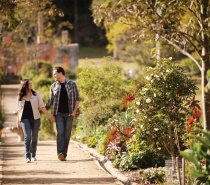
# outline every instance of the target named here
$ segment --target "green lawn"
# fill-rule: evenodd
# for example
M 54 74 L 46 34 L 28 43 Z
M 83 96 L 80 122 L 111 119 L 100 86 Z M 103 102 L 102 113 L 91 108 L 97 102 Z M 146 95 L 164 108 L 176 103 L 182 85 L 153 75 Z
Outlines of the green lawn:
M 90 59 L 99 58 L 103 58 L 105 56 L 110 56 L 113 54 L 108 54 L 106 49 L 104 48 L 100 48 L 84 47 L 79 47 L 79 59 Z
M 108 54 L 105 48 L 96 48 L 84 47 L 80 47 L 79 50 L 79 66 L 77 67 L 82 67 L 82 66 L 94 68 L 100 68 L 102 63 L 102 61 L 110 62 L 115 63 L 120 66 L 121 66 L 124 71 L 125 69 L 125 71 L 130 69 L 135 70 L 141 70 L 139 65 L 136 63 L 129 63 L 118 61 L 114 61 L 112 58 L 112 54 Z

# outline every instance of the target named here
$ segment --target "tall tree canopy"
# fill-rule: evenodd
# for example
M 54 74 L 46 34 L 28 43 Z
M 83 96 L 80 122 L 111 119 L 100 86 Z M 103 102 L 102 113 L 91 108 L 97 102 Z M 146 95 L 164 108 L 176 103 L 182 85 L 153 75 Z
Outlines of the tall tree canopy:
M 168 1 L 164 0 L 138 0 L 140 1 L 132 0 L 106 0 L 102 2 L 101 0 L 94 0 L 94 6 L 93 8 L 95 21 L 99 24 L 103 23 L 106 28 L 108 28 L 117 21 L 121 21 L 125 24 L 129 25 L 128 29 L 132 31 L 132 39 L 147 38 L 148 34 L 146 33 L 154 33 L 154 38 L 166 41 L 173 46 L 179 51 L 194 61 L 200 70 L 202 77 L 202 99 L 204 127 L 205 129 L 210 130 L 210 92 L 205 91 L 205 87 L 208 83 L 207 73 L 210 68 L 209 52 L 210 14 L 210 5 L 209 0 L 182 0 L 184 1 L 172 0 Z M 198 59 L 194 57 L 193 53 L 197 53 Z

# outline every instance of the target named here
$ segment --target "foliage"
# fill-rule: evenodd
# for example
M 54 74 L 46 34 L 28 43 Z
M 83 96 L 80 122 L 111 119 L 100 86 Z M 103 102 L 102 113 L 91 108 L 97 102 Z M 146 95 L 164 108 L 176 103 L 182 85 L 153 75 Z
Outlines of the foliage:
M 142 168 L 158 166 L 163 166 L 165 157 L 163 155 L 161 156 L 155 153 L 154 152 L 150 145 L 145 146 L 140 140 L 139 142 L 136 132 L 137 131 L 135 125 L 137 120 L 133 117 L 135 112 L 131 109 L 129 107 L 126 112 L 121 112 L 118 116 L 114 116 L 110 122 L 107 126 L 106 136 L 104 144 L 105 154 L 107 158 L 113 161 L 114 166 L 121 169 L 125 171 L 137 169 Z M 122 102 L 122 106 L 128 106 L 134 99 L 134 95 L 129 95 L 131 96 L 127 96 L 127 101 L 125 101 L 125 96 Z
M 107 46 L 108 52 L 113 52 L 118 56 L 114 56 L 116 57 L 124 62 L 135 62 L 139 64 L 139 65 L 154 66 L 155 64 L 154 60 L 151 60 L 151 58 L 155 58 L 157 55 L 157 45 L 155 40 L 153 39 L 149 40 L 137 39 L 133 38 L 133 34 L 132 30 L 129 30 L 129 26 L 125 24 L 123 20 L 118 20 L 118 22 L 114 24 L 113 25 L 113 26 L 108 28 L 106 32 L 107 40 L 108 38 L 109 43 Z M 175 52 L 172 46 L 169 45 L 165 42 L 161 42 L 163 43 L 158 46 L 161 51 L 161 56 L 162 58 L 166 58 L 172 56 L 173 58 L 175 57 L 178 59 L 182 57 L 180 53 Z M 153 37 L 153 35 L 150 36 Z
M 119 99 L 122 95 L 131 90 L 133 86 L 132 85 L 131 81 L 123 80 L 121 76 L 121 68 L 111 63 L 107 62 L 102 68 L 98 69 L 92 69 L 87 67 L 79 68 L 78 73 L 78 81 L 77 83 L 80 90 L 80 95 L 82 100 L 80 104 L 80 107 L 83 119 L 83 123 L 84 123 L 83 127 L 84 131 L 87 135 L 91 136 L 94 131 L 96 130 L 97 126 L 101 125 L 105 125 L 108 119 L 118 111 L 119 111 L 119 103 L 120 105 Z
M 151 34 L 157 34 L 166 40 L 169 40 L 184 50 L 182 46 L 187 47 L 186 50 L 190 52 L 188 48 L 192 49 L 192 44 L 194 44 L 194 48 L 199 46 L 202 36 L 203 30 L 197 35 L 199 28 L 203 25 L 199 24 L 199 19 L 204 20 L 208 18 L 209 11 L 207 7 L 209 6 L 208 1 L 204 2 L 194 1 L 171 1 L 167 6 L 163 1 L 159 0 L 153 1 L 138 1 L 130 3 L 128 0 L 123 0 L 119 2 L 115 1 L 106 0 L 93 6 L 93 14 L 96 23 L 104 23 L 105 27 L 109 27 L 114 25 L 118 20 L 123 24 L 127 25 L 127 30 L 129 30 L 133 33 L 132 38 L 136 39 L 148 36 L 151 38 Z M 201 6 L 205 7 L 205 16 L 203 16 L 200 7 Z M 208 30 L 207 23 L 201 23 L 207 28 Z M 166 7 L 170 6 L 170 10 Z
M 148 184 L 152 183 L 159 184 L 165 182 L 166 170 L 165 168 L 161 167 L 157 168 L 153 168 L 143 169 L 138 170 L 140 177 L 140 183 Z
M 193 166 L 190 170 L 190 172 L 191 176 L 197 180 L 197 183 L 195 184 L 209 184 L 210 182 L 209 173 L 210 175 L 209 163 L 210 165 L 210 156 L 209 152 L 210 148 L 210 134 L 208 131 L 199 129 L 197 130 L 201 133 L 196 135 L 194 134 L 190 135 L 192 142 L 190 147 L 191 148 L 184 151 L 181 151 L 181 154 L 185 159 L 193 164 Z
M 138 110 L 138 114 L 136 116 L 137 122 L 136 127 L 136 131 L 139 138 L 143 141 L 145 145 L 151 146 L 155 152 L 159 153 L 163 151 L 168 151 L 173 158 L 178 155 L 179 151 L 184 147 L 186 130 L 186 121 L 192 114 L 192 109 L 197 106 L 197 101 L 194 100 L 195 92 L 196 88 L 195 83 L 187 77 L 184 73 L 183 69 L 177 65 L 172 61 L 167 59 L 163 59 L 158 61 L 156 67 L 146 69 L 146 76 L 147 82 L 145 85 L 136 96 L 134 110 Z
M 88 147 L 95 148 L 96 148 L 96 149 L 100 154 L 104 154 L 105 149 L 104 148 L 104 144 L 105 140 L 106 132 L 105 126 L 100 125 L 100 126 L 97 127 L 96 131 L 95 131 L 93 136 L 88 138 L 88 144 L 87 142 Z
M 166 4 L 165 1 L 160 0 L 152 1 L 132 1 L 132 3 L 128 0 L 115 1 L 105 0 L 106 1 L 100 2 L 93 7 L 93 15 L 96 23 L 101 24 L 108 28 L 117 22 L 120 21 L 129 26 L 128 30 L 131 31 L 133 39 L 137 39 L 142 38 L 146 39 L 151 38 L 151 35 L 156 36 L 156 41 L 160 41 L 164 40 L 174 47 L 177 50 L 191 59 L 198 67 L 201 72 L 202 82 L 202 102 L 204 129 L 210 130 L 210 110 L 209 105 L 210 95 L 204 91 L 204 88 L 208 82 L 206 79 L 206 74 L 210 67 L 209 51 L 209 19 L 210 15 L 209 6 L 210 6 L 209 1 L 190 0 L 182 1 L 171 1 Z M 196 53 L 199 58 L 198 60 L 192 55 Z
M 112 100 L 116 99 L 121 95 L 126 92 L 125 86 L 128 86 L 127 89 L 130 89 L 129 85 L 129 81 L 124 81 L 124 85 L 121 75 L 121 68 L 118 66 L 108 62 L 103 64 L 105 66 L 99 69 L 92 69 L 87 67 L 81 68 L 78 69 L 78 85 L 81 89 L 80 93 L 83 100 L 81 104 L 81 109 L 84 110 L 89 107 L 93 106 L 104 101 Z
M 4 80 L 4 75 L 3 70 L 4 69 L 0 68 L 0 85 Z
M 15 10 L 16 6 L 14 2 L 11 0 L 0 0 L 0 16 L 4 16 L 6 17 L 8 21 L 8 25 L 6 25 L 10 28 L 14 28 L 16 20 L 14 16 L 15 14 Z
M 46 108 L 48 109 L 50 108 L 49 105 L 49 101 L 50 85 L 55 81 L 51 78 L 45 78 L 47 77 L 43 74 L 39 74 L 41 75 L 36 76 L 32 79 L 33 87 L 34 90 L 39 92 L 41 95 L 43 99 L 43 100 L 46 104 Z
M 30 13 L 30 15 L 27 20 L 30 18 L 33 20 L 34 13 L 36 13 L 39 11 L 44 11 L 46 15 L 58 15 L 62 16 L 63 12 L 55 6 L 51 0 L 47 0 L 43 2 L 41 2 L 38 0 L 29 1 L 27 0 L 14 0 L 16 1 L 10 0 L 0 0 L 1 8 L 0 16 L 2 21 L 8 22 L 8 24 L 5 24 L 5 29 L 11 29 L 9 30 L 15 29 L 22 23 L 26 21 L 26 16 L 27 18 L 28 13 Z M 24 14 L 25 12 L 25 16 Z
M 52 140 L 56 139 L 56 135 L 54 126 L 54 122 L 53 124 L 49 119 L 50 118 L 47 118 L 45 114 L 42 114 L 41 116 L 41 120 L 40 120 L 41 122 L 39 134 L 39 139 L 42 140 Z
M 78 141 L 82 142 L 83 143 L 87 142 L 87 136 L 85 131 L 83 127 L 84 123 L 83 115 L 81 114 L 80 114 L 77 119 L 78 119 L 78 120 L 75 130 L 74 135 L 71 137 Z
M 157 65 L 153 68 L 149 67 L 146 71 L 146 79 L 135 93 L 128 94 L 124 96 L 120 105 L 121 111 L 108 120 L 106 135 L 104 142 L 105 156 L 112 160 L 114 166 L 125 171 L 130 170 L 164 165 L 164 160 L 169 158 L 169 153 L 173 159 L 179 154 L 180 150 L 189 146 L 191 144 L 187 133 L 195 133 L 195 127 L 201 127 L 200 122 L 201 111 L 200 110 L 199 101 L 194 99 L 196 87 L 195 82 L 189 79 L 182 68 L 174 62 L 168 59 L 157 60 Z M 151 182 L 157 177 L 151 177 Z M 96 143 L 95 136 L 93 142 L 90 143 Z
M 126 154 L 120 154 L 116 155 L 116 158 L 113 163 L 113 166 L 121 169 L 124 171 L 134 170 L 139 169 L 143 169 L 151 167 L 160 166 L 164 166 L 165 158 L 160 155 L 153 153 L 153 151 L 145 150 L 144 151 L 140 151 Z
M 132 127 L 132 123 L 133 121 L 131 116 L 133 115 L 128 111 L 126 114 L 126 116 L 124 112 L 122 112 L 118 115 L 120 116 L 115 115 L 107 126 L 106 137 L 106 139 L 104 144 L 106 151 L 105 149 L 105 154 L 109 159 L 114 160 L 117 155 L 120 154 L 124 153 L 127 151 L 126 142 L 130 140 L 135 133 L 135 131 Z
M 44 73 L 41 71 L 45 71 L 47 68 L 49 71 L 49 66 L 42 64 L 44 65 L 39 65 L 41 68 L 37 71 L 39 71 L 39 75 L 34 76 L 32 80 L 33 88 L 35 91 L 39 92 L 42 97 L 44 102 L 45 102 L 46 108 L 46 109 L 50 109 L 49 103 L 49 99 L 50 85 L 55 81 L 51 78 L 47 77 L 50 72 L 51 74 L 52 70 L 52 69 L 50 71 Z M 53 123 L 47 118 L 45 114 L 42 114 L 41 117 L 41 122 L 39 135 L 39 139 L 42 140 L 51 139 L 55 138 L 55 129 Z M 52 68 L 51 66 L 50 67 Z
M 132 34 L 126 29 L 126 25 L 121 23 L 122 22 L 117 22 L 113 27 L 108 29 L 106 35 L 109 42 L 107 46 L 108 51 L 110 52 L 114 52 L 116 56 L 115 57 L 125 62 L 131 63 L 132 62 L 136 62 L 141 65 L 146 65 L 153 66 L 154 64 L 150 59 L 152 56 L 151 47 L 154 47 L 154 42 L 152 45 L 152 42 L 134 41 L 132 37 L 130 35 Z
M 27 0 L 0 0 L 1 9 L 0 14 L 1 18 L 4 17 L 6 17 L 8 22 L 8 28 L 13 29 L 17 27 L 18 23 L 20 23 L 20 19 L 18 12 L 25 11 L 28 9 L 30 10 L 30 19 L 32 15 L 32 13 L 39 11 L 45 10 L 48 15 L 55 15 L 59 14 L 60 16 L 64 13 L 62 11 L 55 6 L 55 4 L 53 4 L 51 0 L 47 0 L 43 2 L 41 2 L 38 0 L 29 1 Z
M 12 58 L 13 62 L 11 63 L 17 63 L 21 65 L 27 61 L 37 60 L 41 56 L 44 51 L 46 46 L 52 45 L 56 46 L 61 45 L 61 41 L 60 36 L 63 29 L 72 26 L 68 21 L 57 24 L 55 29 L 52 23 L 54 19 L 58 19 L 58 16 L 63 15 L 61 10 L 56 7 L 51 0 L 42 1 L 36 0 L 31 1 L 21 0 L 17 0 L 13 3 L 15 7 L 12 20 L 13 28 L 8 27 L 8 17 L 6 17 L 0 13 L 1 24 L 2 26 L 1 30 L 3 34 L 3 38 L 5 38 L 9 41 L 3 42 L 5 39 L 0 39 L 1 52 L 4 59 Z M 45 44 L 43 47 L 43 42 Z
M 87 141 L 89 146 L 102 149 L 99 151 L 113 161 L 114 166 L 125 170 L 136 169 L 144 167 L 149 167 L 157 165 L 162 166 L 164 159 L 168 158 L 170 154 L 173 158 L 178 155 L 180 150 L 189 146 L 189 139 L 187 135 L 188 132 L 194 132 L 194 126 L 201 126 L 199 120 L 201 113 L 198 101 L 194 99 L 196 87 L 195 82 L 189 79 L 182 68 L 170 59 L 157 60 L 157 65 L 153 68 L 149 68 L 145 69 L 146 79 L 141 79 L 141 83 L 136 83 L 136 87 L 132 86 L 127 93 L 117 94 L 116 99 L 122 98 L 118 111 L 112 113 L 107 116 L 103 116 L 107 107 L 109 98 L 111 95 L 107 97 L 106 84 L 102 78 L 105 77 L 112 81 L 108 74 L 103 72 L 102 68 L 99 72 L 100 76 L 97 75 L 93 68 L 79 69 L 80 73 L 78 81 L 79 87 L 82 91 L 82 112 L 80 121 L 78 122 L 77 133 L 77 137 L 85 141 L 85 137 L 89 138 Z M 102 132 L 97 129 L 104 124 L 106 130 Z M 93 124 L 91 124 L 93 115 L 97 115 Z M 99 81 L 102 87 L 98 87 Z M 104 96 L 106 101 L 102 101 Z M 101 138 L 99 143 L 97 138 Z M 103 120 L 101 123 L 99 120 Z
M 186 71 L 191 75 L 200 75 L 201 73 L 197 65 L 189 58 L 185 58 L 181 60 L 180 59 L 180 64 L 185 70 Z M 194 53 L 193 55 L 198 61 L 199 59 L 199 57 L 198 56 L 194 56 Z
M 20 78 L 23 79 L 34 79 L 32 78 L 36 75 L 40 75 L 41 73 L 43 76 L 43 77 L 47 78 L 51 78 L 52 76 L 52 68 L 51 64 L 44 61 L 39 61 L 35 60 L 33 61 L 29 61 L 23 64 L 21 68 L 20 74 Z

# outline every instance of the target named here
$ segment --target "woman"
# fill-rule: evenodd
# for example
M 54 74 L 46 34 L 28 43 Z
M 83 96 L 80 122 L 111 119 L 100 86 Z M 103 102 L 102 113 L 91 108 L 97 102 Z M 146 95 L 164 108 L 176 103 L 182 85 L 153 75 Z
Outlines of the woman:
M 34 91 L 32 88 L 32 83 L 27 79 L 26 79 L 21 82 L 21 86 L 19 90 L 18 99 L 18 115 L 17 113 L 18 128 L 22 127 L 24 135 L 24 142 L 25 152 L 26 162 L 30 164 L 31 160 L 36 161 L 36 153 L 38 137 L 38 133 L 40 125 L 40 110 L 44 113 L 45 113 L 48 118 L 52 121 L 53 121 L 52 117 L 45 107 L 45 105 L 39 93 Z

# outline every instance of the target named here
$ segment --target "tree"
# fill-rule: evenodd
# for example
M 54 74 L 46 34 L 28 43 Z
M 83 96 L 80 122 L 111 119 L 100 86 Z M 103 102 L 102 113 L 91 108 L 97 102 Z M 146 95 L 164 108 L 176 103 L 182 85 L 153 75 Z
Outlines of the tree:
M 0 0 L 0 16 L 4 16 L 7 17 L 8 21 L 8 26 L 11 27 L 14 25 L 14 19 L 15 21 L 14 14 L 16 5 L 15 4 L 12 0 Z M 0 21 L 1 23 L 1 18 Z
M 68 22 L 63 22 L 58 24 L 54 28 L 53 24 L 58 17 L 63 16 L 62 11 L 55 6 L 52 2 L 52 0 L 49 0 L 42 2 L 38 0 L 28 1 L 24 0 L 14 1 L 15 8 L 14 6 L 13 23 L 14 21 L 13 27 L 9 27 L 7 23 L 8 23 L 8 17 L 0 14 L 1 23 L 3 24 L 2 33 L 5 35 L 9 35 L 10 38 L 12 38 L 10 43 L 1 42 L 1 52 L 4 60 L 20 63 L 20 64 L 26 61 L 37 59 L 42 51 L 40 43 L 49 43 L 51 44 L 56 42 L 60 44 L 59 42 L 62 29 L 73 26 Z
M 158 35 L 160 40 L 168 41 L 167 42 L 183 54 L 190 58 L 198 67 L 201 72 L 202 82 L 201 80 L 202 94 L 202 101 L 203 115 L 204 129 L 210 130 L 210 93 L 204 90 L 209 80 L 206 77 L 208 71 L 210 67 L 209 50 L 209 39 L 210 23 L 209 19 L 210 15 L 210 5 L 209 0 L 186 0 L 180 1 L 172 0 L 166 3 L 166 0 L 146 0 L 142 1 L 124 0 L 117 1 L 105 0 L 102 4 L 99 0 L 95 0 L 95 5 L 93 8 L 93 15 L 97 23 L 104 23 L 105 27 L 109 27 L 117 20 L 121 20 L 125 24 L 129 25 L 129 28 L 132 32 L 132 39 L 147 38 L 148 34 L 147 33 Z M 196 52 L 200 59 L 195 58 L 192 53 Z

